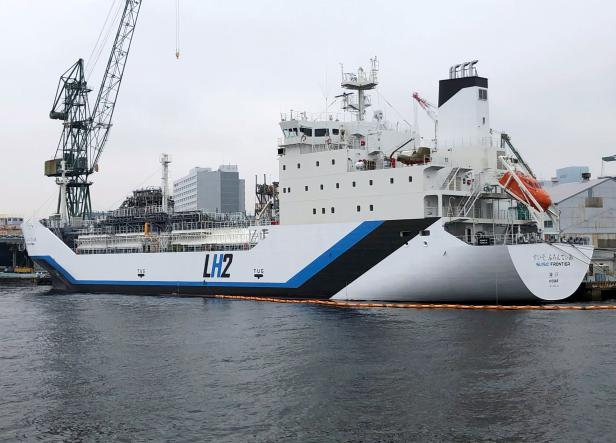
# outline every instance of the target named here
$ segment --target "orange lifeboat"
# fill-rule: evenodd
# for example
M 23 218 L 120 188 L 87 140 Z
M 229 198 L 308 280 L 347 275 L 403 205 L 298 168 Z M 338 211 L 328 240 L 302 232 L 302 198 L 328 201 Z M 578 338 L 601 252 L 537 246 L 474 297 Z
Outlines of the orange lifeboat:
M 546 211 L 552 203 L 551 199 L 548 193 L 542 188 L 540 183 L 535 179 L 517 170 L 516 175 L 524 185 L 526 189 L 534 198 L 540 207 L 537 207 L 536 204 L 527 197 L 520 187 L 517 180 L 513 178 L 511 173 L 507 172 L 499 179 L 499 183 L 508 191 L 517 198 L 522 201 L 528 201 L 529 204 L 539 211 Z

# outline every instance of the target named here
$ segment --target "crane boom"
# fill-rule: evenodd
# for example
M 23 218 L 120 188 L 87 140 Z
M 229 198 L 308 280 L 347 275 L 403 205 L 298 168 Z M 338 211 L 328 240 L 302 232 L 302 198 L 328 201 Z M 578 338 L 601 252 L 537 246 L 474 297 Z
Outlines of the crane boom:
M 62 120 L 63 130 L 53 159 L 45 162 L 45 175 L 55 177 L 60 189 L 57 212 L 66 223 L 74 218 L 87 218 L 91 216 L 90 181 L 89 176 L 97 170 L 97 165 L 108 138 L 111 122 L 131 45 L 142 0 L 126 0 L 124 8 L 96 101 L 91 113 L 88 101 L 88 95 L 91 91 L 87 85 L 84 72 L 84 63 L 81 58 L 61 76 L 59 84 L 49 118 Z
M 413 92 L 412 97 L 427 114 L 434 123 L 434 146 L 436 149 L 438 145 L 437 141 L 438 133 L 438 109 L 437 107 L 420 96 L 419 96 L 418 92 Z M 417 126 L 417 116 L 415 112 L 416 127 L 417 135 L 419 134 Z M 418 135 L 418 139 L 422 138 Z
M 92 114 L 92 125 L 89 135 L 90 158 L 89 173 L 93 173 L 106 143 L 111 126 L 111 122 L 130 49 L 142 0 L 127 0 L 104 75 L 100 90 Z
M 432 104 L 423 98 L 419 96 L 418 92 L 413 92 L 412 96 L 433 121 L 437 121 L 437 108 Z

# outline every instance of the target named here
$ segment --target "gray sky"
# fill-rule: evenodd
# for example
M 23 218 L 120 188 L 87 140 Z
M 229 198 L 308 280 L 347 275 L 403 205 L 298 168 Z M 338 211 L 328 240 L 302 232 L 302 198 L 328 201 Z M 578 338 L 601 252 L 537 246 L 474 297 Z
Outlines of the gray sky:
M 172 156 L 171 178 L 178 178 L 192 167 L 236 163 L 247 182 L 247 206 L 251 206 L 255 173 L 275 175 L 279 114 L 290 109 L 321 112 L 325 97 L 339 93 L 339 61 L 350 71 L 376 54 L 380 61 L 380 92 L 408 121 L 412 121 L 411 92 L 415 90 L 436 103 L 438 79 L 446 78 L 450 64 L 479 58 L 478 73 L 490 79 L 491 123 L 494 129 L 507 131 L 540 177 L 551 177 L 558 166 L 589 165 L 594 176 L 600 173 L 600 156 L 616 153 L 616 3 L 599 1 L 379 1 L 225 1 L 181 0 L 181 60 L 175 60 L 175 0 L 144 0 L 114 119 L 114 125 L 92 187 L 94 209 L 113 209 L 134 187 L 159 184 L 159 153 L 166 152 Z M 89 56 L 113 0 L 0 0 L 0 190 L 0 213 L 46 215 L 55 209 L 57 190 L 52 178 L 43 177 L 43 162 L 54 155 L 61 127 L 48 117 L 59 76 L 80 57 Z M 97 90 L 108 53 L 107 48 L 89 83 Z M 380 103 L 390 121 L 401 119 L 386 104 Z M 431 126 L 422 116 L 423 132 Z M 616 175 L 616 165 L 605 170 Z

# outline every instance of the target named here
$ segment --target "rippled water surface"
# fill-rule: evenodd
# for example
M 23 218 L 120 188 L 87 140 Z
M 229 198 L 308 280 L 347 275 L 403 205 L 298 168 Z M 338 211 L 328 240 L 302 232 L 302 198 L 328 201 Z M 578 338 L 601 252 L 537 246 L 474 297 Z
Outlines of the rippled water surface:
M 158 440 L 183 441 L 368 441 L 451 440 L 614 441 L 616 431 L 616 311 L 488 311 L 353 309 L 193 298 L 186 299 L 108 295 L 49 295 L 44 288 L 1 288 L 0 293 L 0 440 L 52 440 L 113 441 Z

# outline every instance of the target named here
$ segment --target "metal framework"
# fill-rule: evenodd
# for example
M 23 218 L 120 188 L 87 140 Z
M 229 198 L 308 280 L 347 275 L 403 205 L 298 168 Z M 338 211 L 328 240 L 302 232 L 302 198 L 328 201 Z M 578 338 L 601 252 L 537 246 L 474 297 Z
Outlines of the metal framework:
M 45 175 L 57 178 L 57 183 L 61 185 L 58 201 L 58 213 L 69 220 L 76 218 L 90 218 L 92 212 L 91 205 L 89 176 L 98 170 L 98 162 L 105 146 L 112 125 L 111 121 L 115 107 L 141 5 L 142 0 L 126 0 L 123 12 L 108 61 L 96 102 L 91 113 L 88 102 L 89 89 L 84 75 L 84 63 L 81 58 L 61 76 L 49 118 L 63 120 L 63 129 L 54 159 L 45 162 Z M 66 202 L 66 214 L 61 214 L 63 197 Z

